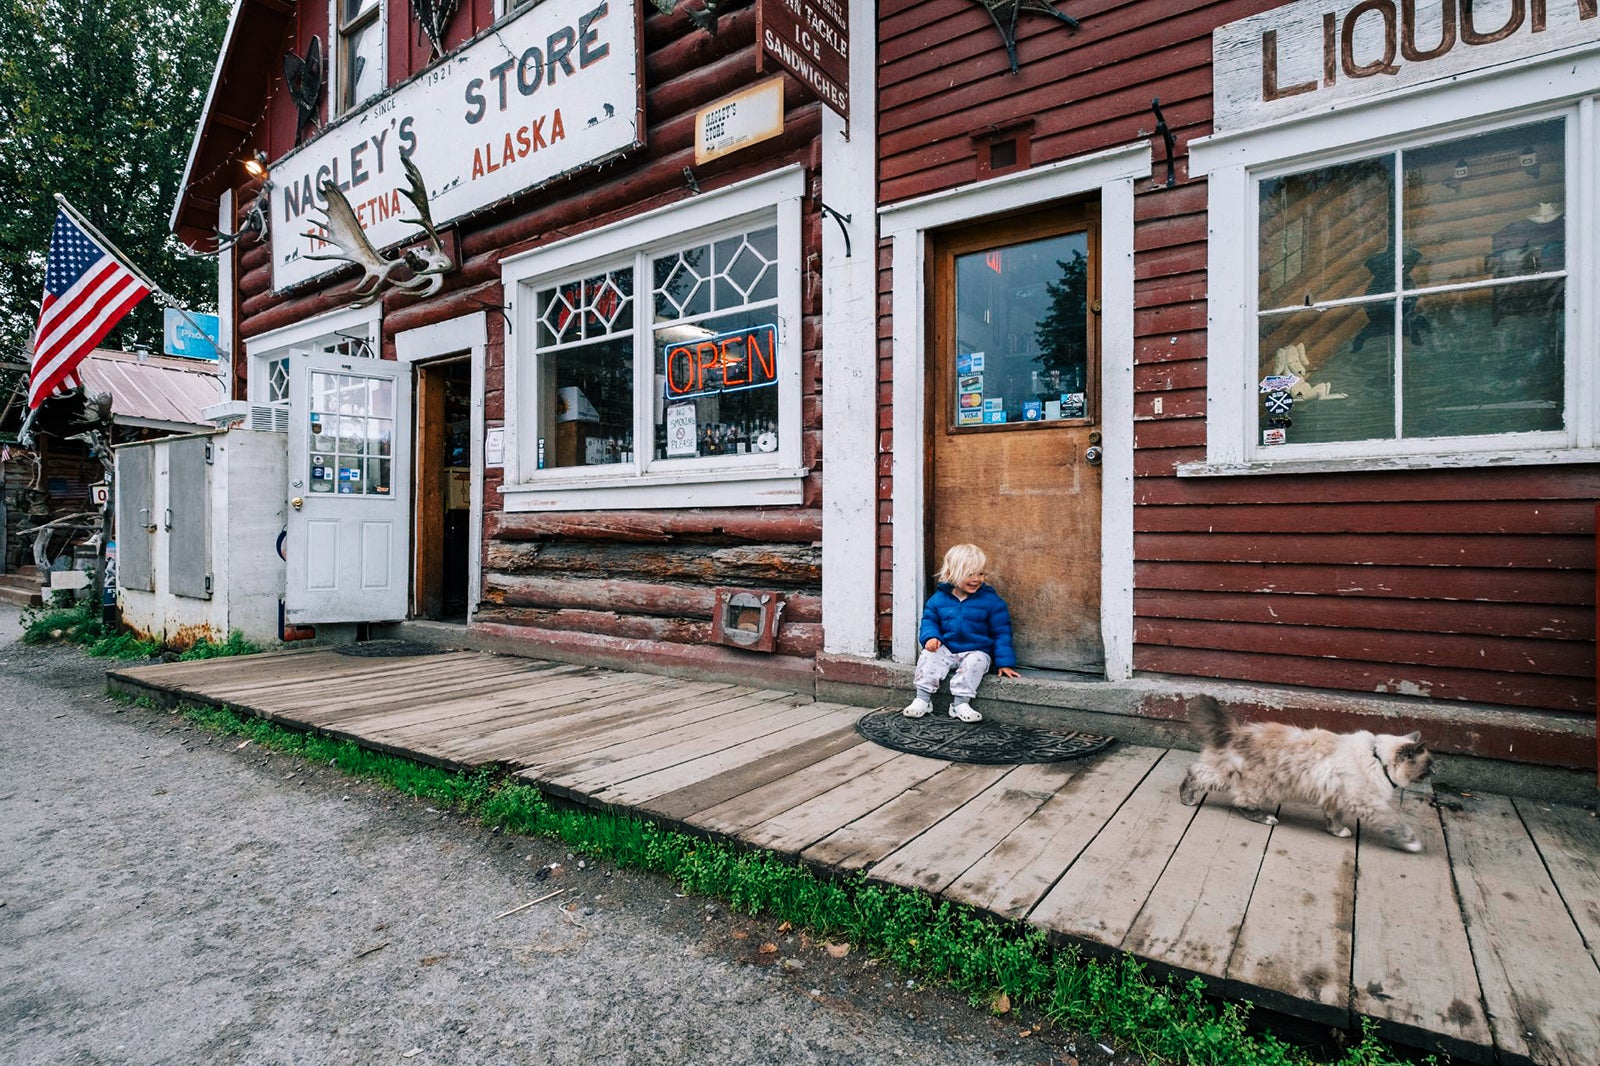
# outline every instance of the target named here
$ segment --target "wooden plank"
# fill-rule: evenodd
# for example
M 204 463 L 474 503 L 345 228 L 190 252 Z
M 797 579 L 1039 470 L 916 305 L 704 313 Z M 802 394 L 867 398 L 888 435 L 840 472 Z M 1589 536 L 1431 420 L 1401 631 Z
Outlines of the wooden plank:
M 1442 811 L 1455 877 L 1489 1021 L 1503 1062 L 1547 1066 L 1591 1066 L 1600 1061 L 1600 1026 L 1596 1026 L 1596 1004 L 1600 1004 L 1600 974 L 1512 802 L 1502 796 L 1451 795 L 1463 809 Z
M 378 673 L 326 684 L 316 677 L 305 678 L 294 689 L 255 700 L 258 705 L 269 706 L 280 713 L 299 714 L 321 711 L 331 712 L 345 704 L 366 702 L 396 695 L 420 698 L 432 693 L 447 694 L 453 684 L 464 672 L 435 670 L 415 672 L 398 672 L 392 675 Z M 515 672 L 508 675 L 507 692 L 514 686 L 559 685 L 569 689 L 585 683 L 597 683 L 606 673 L 596 667 L 572 667 L 561 671 Z
M 874 744 L 863 743 L 715 804 L 681 816 L 691 826 L 729 836 L 739 835 L 741 831 L 776 819 L 782 814 L 872 770 L 898 757 L 896 751 Z
M 739 717 L 762 718 L 792 704 L 793 694 L 760 690 L 736 690 L 733 695 L 656 717 L 632 717 L 609 721 L 600 732 L 584 736 L 564 737 L 528 758 L 527 770 L 546 776 L 587 768 L 649 752 L 721 728 L 738 721 Z
M 949 897 L 1015 920 L 1027 914 L 1077 858 L 1161 758 L 1161 748 L 1118 745 L 1068 779 L 1028 821 L 1005 836 L 981 859 L 945 889 Z
M 538 769 L 541 786 L 592 796 L 621 782 L 743 743 L 826 714 L 814 704 L 790 706 L 780 702 L 773 702 L 674 731 L 664 736 L 665 746 L 657 746 L 656 737 L 640 742 L 648 749 L 617 758 L 617 748 L 607 749 L 611 754 L 576 760 L 557 770 Z
M 1379 1020 L 1381 1031 L 1405 1043 L 1469 1061 L 1492 1062 L 1493 1045 L 1462 914 L 1459 907 L 1439 812 L 1430 804 L 1431 790 L 1424 790 L 1425 799 L 1408 801 L 1401 810 L 1415 829 L 1424 850 L 1414 854 L 1388 848 L 1363 832 L 1357 851 L 1357 873 L 1351 982 L 1355 1012 Z
M 531 726 L 561 718 L 585 718 L 592 714 L 639 714 L 636 699 L 653 697 L 661 691 L 660 679 L 641 680 L 634 674 L 587 682 L 583 688 L 556 693 L 541 687 L 508 694 L 498 700 L 502 713 L 498 718 L 477 722 L 471 730 L 462 730 L 447 722 L 426 722 L 413 728 L 413 735 L 453 745 L 466 745 L 476 748 L 493 744 Z
M 611 742 L 606 735 L 647 721 L 653 728 L 664 729 L 682 714 L 694 721 L 726 700 L 748 698 L 752 691 L 729 685 L 706 684 L 675 687 L 666 696 L 660 689 L 652 691 L 646 705 L 640 706 L 640 694 L 604 701 L 603 705 L 581 708 L 559 708 L 559 713 L 541 713 L 528 720 L 503 726 L 489 733 L 458 738 L 463 753 L 520 769 L 531 765 L 536 758 L 547 757 L 560 748 L 582 743 L 595 748 Z
M 801 852 L 802 859 L 834 870 L 851 871 L 869 867 L 952 814 L 1010 772 L 1014 767 L 947 763 L 938 772 L 870 812 L 848 822 Z
M 1254 985 L 1258 1003 L 1319 1022 L 1344 1027 L 1349 1024 L 1351 962 L 1355 890 L 1356 844 L 1352 838 L 1336 838 L 1324 831 L 1322 815 L 1307 808 L 1287 807 L 1279 812 L 1281 823 L 1273 828 L 1238 939 L 1223 975 L 1229 980 Z
M 336 724 L 347 729 L 358 729 L 370 722 L 382 720 L 391 724 L 427 720 L 445 720 L 513 692 L 527 690 L 532 686 L 550 684 L 560 674 L 542 673 L 535 678 L 518 670 L 481 676 L 476 673 L 468 680 L 451 679 L 449 683 L 422 691 L 409 691 L 395 694 L 392 698 L 369 697 L 318 716 L 315 720 L 328 725 Z
M 1130 953 L 1187 973 L 1221 979 L 1243 921 L 1272 828 L 1245 818 L 1213 795 L 1202 804 L 1120 946 Z
M 1067 781 L 1085 768 L 1077 763 L 1020 764 L 972 800 L 928 830 L 874 864 L 871 877 L 938 895 L 1048 802 Z
M 796 857 L 807 847 L 838 829 L 841 825 L 867 814 L 950 766 L 949 762 L 894 752 L 888 760 L 762 822 L 749 827 L 739 835 L 753 845 Z
M 1553 805 L 1523 798 L 1513 798 L 1513 803 L 1532 837 L 1561 897 L 1596 961 L 1600 966 L 1600 821 L 1593 812 L 1574 807 Z
M 1102 945 L 1120 946 L 1192 819 L 1196 809 L 1179 804 L 1176 795 L 1190 757 L 1187 752 L 1167 751 L 1057 882 L 1028 915 L 1030 921 L 1048 929 Z
M 748 742 L 636 777 L 599 793 L 597 798 L 606 803 L 640 806 L 657 796 L 685 788 L 725 772 L 761 762 L 797 747 L 804 748 L 815 742 L 847 742 L 853 733 L 853 715 L 823 713 L 817 717 L 754 739 Z
M 801 772 L 813 771 L 832 758 L 849 752 L 867 743 L 852 726 L 801 745 L 795 745 L 763 759 L 734 767 L 685 786 L 653 797 L 640 803 L 641 808 L 663 819 L 675 822 L 686 822 L 696 814 Z
M 573 713 L 613 693 L 633 691 L 642 684 L 635 675 L 603 675 L 574 675 L 546 683 L 531 681 L 514 684 L 464 703 L 461 715 L 433 713 L 420 715 L 396 716 L 391 727 L 380 722 L 364 725 L 366 731 L 388 732 L 392 729 L 422 739 L 457 733 L 470 714 L 473 731 L 482 732 L 496 728 L 495 724 L 525 720 L 540 707 L 549 707 L 553 713 Z

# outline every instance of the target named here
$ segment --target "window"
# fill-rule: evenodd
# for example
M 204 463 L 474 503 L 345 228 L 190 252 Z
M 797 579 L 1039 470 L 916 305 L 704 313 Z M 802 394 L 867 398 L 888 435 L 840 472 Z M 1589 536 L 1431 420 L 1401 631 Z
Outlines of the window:
M 1263 178 L 1258 183 L 1258 424 L 1262 444 L 1410 440 L 1563 431 L 1566 350 L 1567 234 L 1564 118 L 1554 118 Z
M 334 0 L 335 23 L 337 27 L 337 45 L 334 64 L 337 80 L 336 113 L 346 112 L 383 91 L 386 85 L 384 54 L 385 50 L 383 8 L 382 0 Z
M 288 407 L 290 397 L 290 376 L 294 368 L 293 359 L 297 356 L 320 354 L 357 358 L 376 358 L 377 323 L 370 310 L 363 308 L 342 312 L 252 339 L 248 346 L 252 362 L 249 385 L 252 402 Z
M 309 423 L 308 486 L 311 493 L 375 496 L 390 495 L 396 410 L 394 381 L 387 379 L 314 370 L 309 373 L 308 406 Z
M 1600 314 L 1596 314 L 1593 172 L 1578 165 L 1594 156 L 1600 52 L 1575 59 L 1540 61 L 1350 102 L 1285 121 L 1220 132 L 1191 145 L 1192 171 L 1209 182 L 1206 459 L 1177 468 L 1185 476 L 1594 461 L 1600 442 Z
M 510 508 L 733 505 L 798 502 L 800 489 L 799 194 L 803 186 L 797 168 L 786 170 L 506 261 L 503 272 L 520 314 L 509 344 L 519 345 L 508 369 L 509 423 L 515 425 L 505 491 Z

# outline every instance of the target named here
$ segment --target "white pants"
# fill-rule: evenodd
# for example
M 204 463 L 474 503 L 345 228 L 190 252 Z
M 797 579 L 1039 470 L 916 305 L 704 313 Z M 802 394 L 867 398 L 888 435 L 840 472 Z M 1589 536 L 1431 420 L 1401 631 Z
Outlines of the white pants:
M 941 646 L 933 651 L 923 650 L 918 657 L 912 683 L 922 697 L 927 698 L 931 696 L 945 677 L 950 674 L 950 693 L 957 702 L 966 702 L 975 696 L 980 682 L 989 670 L 992 660 L 990 655 L 980 651 L 952 652 Z

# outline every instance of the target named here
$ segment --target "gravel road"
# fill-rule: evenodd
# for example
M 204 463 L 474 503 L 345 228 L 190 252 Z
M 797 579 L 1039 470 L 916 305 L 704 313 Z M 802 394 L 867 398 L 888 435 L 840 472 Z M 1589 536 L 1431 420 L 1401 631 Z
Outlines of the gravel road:
M 1096 1042 L 1036 1031 L 1028 1018 L 992 1016 L 941 990 L 908 987 L 905 976 L 856 952 L 836 960 L 805 937 L 677 893 L 668 881 L 578 859 L 546 841 L 504 836 L 385 789 L 205 733 L 171 715 L 112 702 L 103 693 L 103 664 L 70 647 L 23 647 L 15 608 L 0 607 L 0 955 L 0 1057 L 8 1063 L 790 1063 L 1091 1064 L 1111 1061 Z M 504 917 L 498 915 L 559 887 L 563 895 Z

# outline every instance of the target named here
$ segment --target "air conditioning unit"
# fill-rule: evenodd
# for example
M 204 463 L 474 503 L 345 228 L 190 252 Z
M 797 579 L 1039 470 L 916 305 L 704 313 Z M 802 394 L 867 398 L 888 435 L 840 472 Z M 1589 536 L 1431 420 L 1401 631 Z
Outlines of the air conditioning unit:
M 211 405 L 201 410 L 201 416 L 221 427 L 236 428 L 259 432 L 287 432 L 289 424 L 289 409 L 285 406 L 269 404 L 259 404 L 235 400 Z

